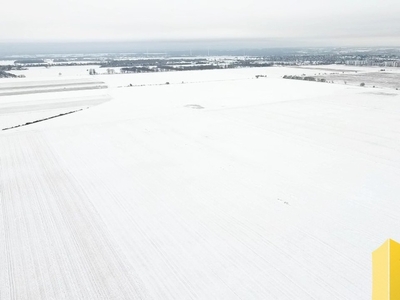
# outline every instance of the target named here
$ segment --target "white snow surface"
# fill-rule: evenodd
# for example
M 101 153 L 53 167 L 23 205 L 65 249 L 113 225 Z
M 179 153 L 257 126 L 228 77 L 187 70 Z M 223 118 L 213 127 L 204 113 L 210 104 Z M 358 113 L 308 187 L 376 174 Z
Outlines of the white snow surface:
M 80 78 L 74 79 L 41 80 L 33 81 L 28 79 L 16 80 L 8 80 L 0 81 L 0 130 L 27 123 L 74 111 L 83 109 L 109 101 L 111 98 L 105 90 L 107 87 L 104 82 L 93 80 L 95 78 Z
M 400 240 L 400 97 L 398 91 L 390 90 L 390 96 L 382 90 L 331 84 L 281 79 L 281 75 L 308 72 L 304 69 L 265 68 L 256 69 L 101 76 L 108 86 L 112 100 L 76 113 L 7 131 L 0 131 L 0 299 L 351 299 L 371 299 L 371 253 L 388 238 Z M 127 84 L 161 84 L 167 81 L 171 84 L 126 88 Z M 267 74 L 267 78 L 254 79 L 255 74 Z

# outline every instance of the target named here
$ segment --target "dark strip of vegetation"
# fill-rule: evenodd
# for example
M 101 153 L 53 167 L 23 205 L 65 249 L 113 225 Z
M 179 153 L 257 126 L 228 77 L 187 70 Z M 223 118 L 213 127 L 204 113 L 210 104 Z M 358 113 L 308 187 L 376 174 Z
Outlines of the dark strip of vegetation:
M 326 82 L 326 79 L 322 78 L 317 78 L 310 76 L 306 76 L 288 75 L 284 75 L 283 78 L 286 79 L 303 80 L 307 81 L 322 82 Z
M 0 71 L 5 71 L 20 70 L 27 70 L 27 68 L 17 65 L 19 66 L 9 65 L 3 65 L 5 66 L 0 66 Z
M 118 67 L 139 67 L 137 66 L 145 67 L 154 66 L 161 67 L 165 65 L 189 65 L 193 63 L 196 64 L 206 64 L 208 60 L 204 59 L 148 59 L 134 59 L 132 60 L 111 60 L 107 62 L 100 65 L 101 68 Z
M 80 109 L 78 110 L 72 111 L 53 116 L 47 118 L 36 120 L 31 122 L 27 122 L 27 123 L 14 126 L 2 129 L 3 131 L 17 128 L 29 125 L 40 122 L 55 118 L 63 116 L 77 112 L 82 110 L 84 109 Z
M 44 60 L 42 59 L 22 59 L 14 61 L 14 64 L 39 64 L 44 63 Z
M 14 74 L 0 70 L 0 78 L 15 78 L 18 77 Z

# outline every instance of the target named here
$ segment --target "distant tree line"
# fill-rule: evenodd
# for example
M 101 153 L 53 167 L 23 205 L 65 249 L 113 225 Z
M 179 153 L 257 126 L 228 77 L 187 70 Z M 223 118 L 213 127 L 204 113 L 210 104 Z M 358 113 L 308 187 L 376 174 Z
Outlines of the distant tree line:
M 324 78 L 316 78 L 311 76 L 307 76 L 289 75 L 284 75 L 283 78 L 286 79 L 302 80 L 309 81 L 322 82 L 326 82 L 326 79 Z
M 18 77 L 17 75 L 7 72 L 12 70 L 12 66 L 7 66 L 7 65 L 5 66 L 0 66 L 0 78 L 14 78 Z
M 101 64 L 100 66 L 101 68 L 124 67 L 140 67 L 138 66 L 147 67 L 155 66 L 159 67 L 167 65 L 181 65 L 202 64 L 206 64 L 208 60 L 204 59 L 156 59 L 153 58 L 149 59 L 138 59 L 116 60 L 111 60 Z
M 232 68 L 247 67 L 271 67 L 275 64 L 271 62 L 261 62 L 255 59 L 251 59 L 253 60 L 242 60 L 236 61 L 232 64 Z
M 142 73 L 159 72 L 180 71 L 204 70 L 224 69 L 227 68 L 225 65 L 183 65 L 175 66 L 161 65 L 163 66 L 151 67 L 139 66 L 120 68 L 121 73 Z
M 27 70 L 27 68 L 22 66 L 6 65 L 2 66 L 0 66 L 0 70 L 3 71 L 21 70 Z
M 22 59 L 14 61 L 14 64 L 40 64 L 44 63 L 44 60 L 42 59 Z
M 120 71 L 122 73 L 147 73 L 160 71 L 157 69 L 145 67 L 124 67 L 126 68 L 121 68 Z
M 98 65 L 101 63 L 85 62 L 75 62 L 67 61 L 69 62 L 64 62 L 53 64 L 55 63 L 44 63 L 46 62 L 40 63 L 17 63 L 17 65 L 13 66 L 12 65 L 13 69 L 19 69 L 17 68 L 24 69 L 25 69 L 33 67 L 45 67 L 47 68 L 53 66 L 79 66 L 94 65 Z
M 15 78 L 18 77 L 14 74 L 0 70 L 0 78 Z

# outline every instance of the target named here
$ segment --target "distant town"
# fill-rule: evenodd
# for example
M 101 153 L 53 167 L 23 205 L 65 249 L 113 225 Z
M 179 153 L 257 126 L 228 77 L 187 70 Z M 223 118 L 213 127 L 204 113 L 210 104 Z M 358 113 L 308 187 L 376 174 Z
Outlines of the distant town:
M 13 70 L 25 70 L 29 68 L 41 67 L 50 68 L 54 66 L 88 66 L 88 74 L 93 75 L 100 74 L 92 67 L 95 66 L 104 69 L 103 74 L 128 73 L 139 73 L 219 69 L 282 66 L 333 65 L 331 64 L 342 65 L 387 67 L 400 67 L 400 49 L 392 48 L 388 49 L 275 49 L 255 50 L 249 49 L 233 51 L 209 51 L 205 53 L 192 51 L 177 51 L 169 53 L 87 54 L 74 54 L 68 55 L 62 54 L 30 55 L 10 56 L 0 57 L 0 78 L 24 77 L 24 75 L 14 75 Z

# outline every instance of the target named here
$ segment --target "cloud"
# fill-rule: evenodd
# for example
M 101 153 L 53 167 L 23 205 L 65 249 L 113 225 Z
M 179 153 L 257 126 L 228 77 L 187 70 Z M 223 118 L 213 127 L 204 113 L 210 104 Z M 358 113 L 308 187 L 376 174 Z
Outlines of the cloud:
M 381 1 L 373 0 L 332 1 L 310 0 L 299 1 L 295 0 L 268 1 L 256 0 L 240 1 L 234 0 L 194 1 L 178 0 L 164 1 L 160 0 L 138 1 L 119 0 L 107 1 L 88 0 L 84 1 L 71 0 L 67 1 L 53 0 L 18 0 L 7 4 L 6 13 L 0 20 L 0 27 L 7 30 L 0 30 L 0 40 L 50 40 L 59 41 L 74 40 L 78 41 L 103 40 L 202 39 L 273 39 L 307 41 L 318 46 L 318 39 L 323 43 L 330 39 L 339 43 L 349 42 L 351 38 L 353 42 L 370 40 L 374 45 L 391 40 L 392 44 L 398 42 L 390 38 L 400 34 L 400 25 L 396 18 L 400 13 L 400 2 L 392 0 Z

